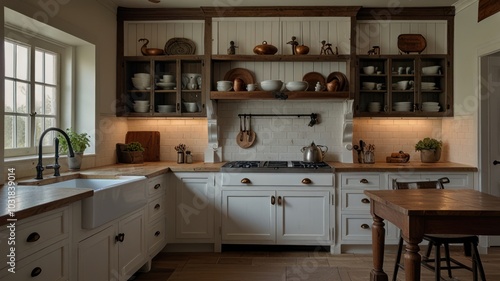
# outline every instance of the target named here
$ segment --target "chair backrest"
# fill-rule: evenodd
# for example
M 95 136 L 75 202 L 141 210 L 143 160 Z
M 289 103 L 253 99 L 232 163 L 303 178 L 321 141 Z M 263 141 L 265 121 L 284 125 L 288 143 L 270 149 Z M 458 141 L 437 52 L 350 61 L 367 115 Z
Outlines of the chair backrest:
M 434 181 L 425 181 L 403 182 L 398 182 L 397 179 L 393 179 L 392 185 L 393 183 L 393 189 L 444 189 L 443 183 L 444 184 L 448 183 L 450 182 L 449 178 L 445 177 L 444 177 Z

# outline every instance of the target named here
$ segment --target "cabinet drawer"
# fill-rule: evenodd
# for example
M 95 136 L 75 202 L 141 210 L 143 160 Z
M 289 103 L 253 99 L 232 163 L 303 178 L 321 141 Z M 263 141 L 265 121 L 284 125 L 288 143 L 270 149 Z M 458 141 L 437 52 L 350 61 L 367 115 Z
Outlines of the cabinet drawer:
M 340 186 L 343 188 L 380 188 L 381 179 L 379 174 L 341 174 L 340 177 Z
M 33 280 L 48 281 L 57 281 L 68 280 L 68 262 L 69 258 L 68 253 L 68 244 L 67 239 L 54 245 L 27 257 L 16 262 L 15 274 L 8 272 L 5 267 L 0 274 L 0 280 L 19 281 Z M 16 251 L 20 253 L 20 249 Z
M 341 216 L 341 239 L 344 241 L 352 241 L 356 243 L 367 244 L 372 244 L 372 230 L 373 218 L 370 214 L 364 215 L 348 214 Z M 385 223 L 385 234 L 386 244 L 392 244 L 397 243 L 398 239 L 398 228 L 388 221 L 384 221 Z
M 166 188 L 166 183 L 164 175 L 160 175 L 162 176 L 157 176 L 148 180 L 148 194 L 149 198 L 157 196 L 161 194 L 165 194 Z
M 342 190 L 341 194 L 342 198 L 342 211 L 365 211 L 369 215 L 370 205 L 370 200 L 363 192 L 363 190 L 352 190 Z
M 292 186 L 300 188 L 306 188 L 309 186 L 333 186 L 334 181 L 334 177 L 333 173 L 223 173 L 222 178 L 222 186 L 229 186 L 285 186 L 289 187 Z M 305 178 L 310 180 L 306 184 Z
M 165 198 L 166 197 L 162 196 L 152 200 L 148 203 L 148 221 L 150 222 L 160 217 L 165 215 Z
M 166 238 L 166 219 L 162 218 L 153 223 L 147 230 L 146 237 L 147 235 L 147 240 L 148 252 L 149 256 L 154 255 L 165 246 Z
M 20 259 L 42 249 L 43 248 L 68 237 L 68 219 L 67 208 L 59 209 L 19 221 L 16 223 L 15 228 L 16 258 Z M 0 237 L 9 237 L 10 231 L 5 226 L 1 232 Z M 4 261 L 6 256 L 2 255 L 0 261 Z

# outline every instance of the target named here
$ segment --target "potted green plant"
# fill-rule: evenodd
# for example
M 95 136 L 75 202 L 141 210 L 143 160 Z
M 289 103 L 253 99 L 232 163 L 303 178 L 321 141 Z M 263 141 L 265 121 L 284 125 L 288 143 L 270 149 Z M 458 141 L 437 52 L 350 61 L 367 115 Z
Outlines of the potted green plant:
M 86 133 L 77 133 L 71 128 L 67 128 L 65 131 L 69 138 L 75 155 L 75 157 L 68 157 L 68 165 L 69 169 L 80 169 L 82 162 L 84 152 L 86 148 L 90 146 L 90 136 Z M 68 148 L 68 144 L 66 140 L 63 135 L 59 134 L 57 137 L 59 141 L 59 151 L 62 153 L 67 154 L 69 149 Z
M 144 148 L 140 142 L 130 142 L 132 143 L 124 144 L 118 143 L 117 146 L 117 152 L 118 162 L 123 163 L 142 163 L 144 162 L 144 158 L 143 154 Z
M 437 162 L 440 160 L 442 145 L 443 145 L 442 141 L 439 141 L 433 138 L 431 138 L 427 137 L 417 142 L 415 146 L 415 151 L 420 151 L 421 153 L 421 162 L 428 163 Z

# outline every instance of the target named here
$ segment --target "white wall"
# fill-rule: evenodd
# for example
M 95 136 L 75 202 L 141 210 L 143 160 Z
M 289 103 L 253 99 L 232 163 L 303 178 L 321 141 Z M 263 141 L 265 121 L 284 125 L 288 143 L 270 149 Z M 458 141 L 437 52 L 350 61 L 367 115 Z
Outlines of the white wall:
M 446 136 L 449 144 L 449 150 L 458 153 L 450 153 L 449 160 L 456 162 L 478 166 L 479 164 L 479 123 L 478 116 L 479 104 L 479 87 L 480 83 L 479 72 L 479 56 L 485 55 L 482 50 L 486 49 L 490 45 L 500 41 L 500 33 L 498 33 L 498 27 L 500 24 L 500 12 L 478 23 L 477 21 L 478 13 L 478 1 L 465 1 L 467 5 L 457 6 L 457 10 L 455 18 L 455 37 L 454 44 L 455 48 L 454 59 L 454 98 L 455 118 L 444 119 L 443 130 L 443 136 Z

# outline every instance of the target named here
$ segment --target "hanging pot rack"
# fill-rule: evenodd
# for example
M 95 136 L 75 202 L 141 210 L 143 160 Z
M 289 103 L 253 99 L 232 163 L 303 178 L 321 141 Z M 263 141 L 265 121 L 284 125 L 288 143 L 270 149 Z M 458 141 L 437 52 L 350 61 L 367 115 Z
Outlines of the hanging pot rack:
M 316 113 L 312 113 L 310 114 L 238 114 L 238 117 L 250 118 L 255 117 L 299 117 L 297 118 L 304 117 L 310 117 L 311 119 L 309 123 L 308 122 L 308 126 L 312 127 L 316 124 L 319 124 L 318 118 L 318 114 Z

